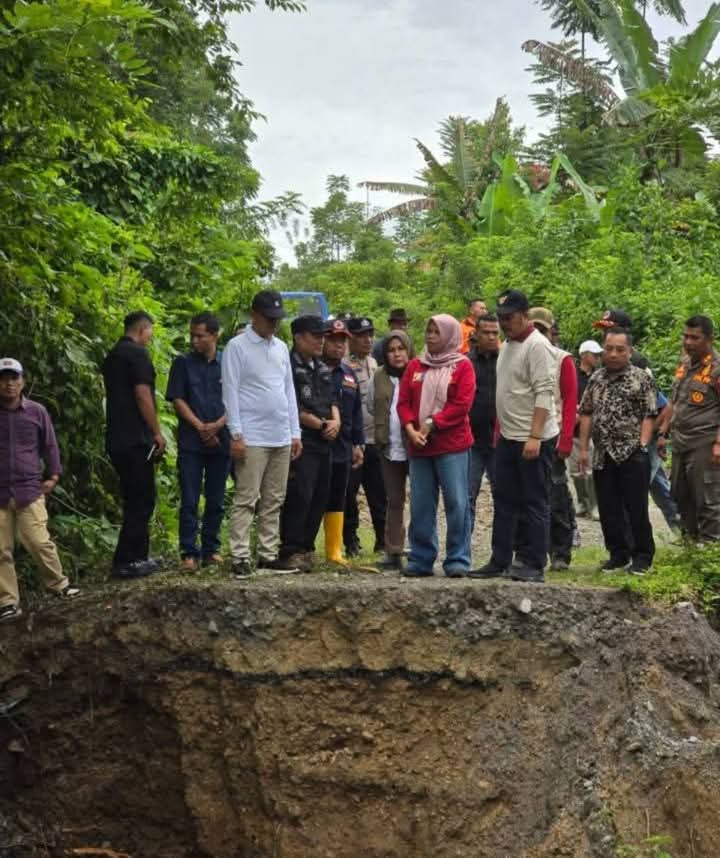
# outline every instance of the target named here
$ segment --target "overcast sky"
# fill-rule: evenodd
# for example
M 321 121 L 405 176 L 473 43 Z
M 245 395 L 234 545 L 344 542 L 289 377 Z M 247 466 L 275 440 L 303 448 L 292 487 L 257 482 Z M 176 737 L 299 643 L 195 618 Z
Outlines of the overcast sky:
M 507 98 L 516 124 L 526 125 L 530 139 L 540 128 L 527 95 L 532 91 L 531 77 L 525 70 L 532 59 L 519 48 L 526 39 L 560 38 L 548 27 L 548 15 L 530 0 L 307 0 L 308 12 L 297 14 L 270 12 L 260 0 L 254 12 L 232 18 L 231 32 L 243 64 L 237 73 L 243 91 L 268 118 L 256 125 L 258 140 L 251 148 L 252 160 L 263 176 L 262 198 L 268 198 L 287 190 L 299 191 L 308 207 L 322 203 L 326 175 L 347 173 L 354 184 L 362 180 L 413 180 L 423 161 L 412 140 L 415 136 L 437 151 L 436 129 L 441 120 L 451 114 L 483 119 L 490 115 L 498 95 Z M 684 0 L 689 23 L 694 26 L 708 8 L 708 0 Z M 650 18 L 656 36 L 679 35 L 683 30 L 668 19 Z M 400 200 L 373 193 L 370 202 L 380 206 Z M 365 200 L 365 191 L 354 189 L 357 199 Z

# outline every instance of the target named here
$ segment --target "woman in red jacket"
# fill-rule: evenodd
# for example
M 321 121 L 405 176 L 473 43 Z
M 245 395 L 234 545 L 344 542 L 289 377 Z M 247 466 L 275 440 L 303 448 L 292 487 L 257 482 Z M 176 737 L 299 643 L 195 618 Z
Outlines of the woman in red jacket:
M 471 567 L 470 516 L 467 485 L 469 452 L 474 442 L 468 417 L 475 393 L 475 375 L 470 361 L 459 352 L 462 340 L 460 326 L 455 318 L 440 313 L 428 321 L 425 336 L 426 348 L 422 355 L 409 363 L 400 383 L 397 411 L 409 441 L 411 502 L 410 544 L 411 550 L 405 575 L 412 577 L 431 576 L 438 551 L 437 528 L 438 491 L 442 491 L 447 524 L 446 551 L 443 567 L 447 577 L 463 577 Z

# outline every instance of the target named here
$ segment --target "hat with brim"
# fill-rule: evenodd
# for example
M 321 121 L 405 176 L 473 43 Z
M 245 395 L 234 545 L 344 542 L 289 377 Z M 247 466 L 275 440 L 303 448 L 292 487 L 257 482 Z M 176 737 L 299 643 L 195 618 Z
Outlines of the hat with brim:
M 347 325 L 349 332 L 353 335 L 357 335 L 369 333 L 374 333 L 374 326 L 372 320 L 366 317 L 359 317 L 348 320 Z
M 585 353 L 600 354 L 603 352 L 603 348 L 597 341 L 593 340 L 585 340 L 580 346 L 578 352 L 581 355 Z
M 628 314 L 621 310 L 608 309 L 603 315 L 601 319 L 597 320 L 593 323 L 593 328 L 602 329 L 617 327 L 629 330 L 632 328 L 632 320 Z
M 514 289 L 510 289 L 501 293 L 497 298 L 496 313 L 499 316 L 509 316 L 517 312 L 525 313 L 529 312 L 529 303 L 524 293 L 519 290 Z
M 20 362 L 13 358 L 9 357 L 0 358 L 0 373 L 5 372 L 10 372 L 19 375 L 23 375 L 23 368 Z
M 530 322 L 535 325 L 538 325 L 546 331 L 552 330 L 555 324 L 555 320 L 551 311 L 543 307 L 534 307 L 529 310 L 528 317 Z
M 271 290 L 264 290 L 259 292 L 254 296 L 251 307 L 252 310 L 269 319 L 275 320 L 285 318 L 282 296 L 279 292 Z
M 342 319 L 337 318 L 327 322 L 324 331 L 324 335 L 327 337 L 341 336 L 346 338 L 350 337 L 350 334 L 345 323 Z

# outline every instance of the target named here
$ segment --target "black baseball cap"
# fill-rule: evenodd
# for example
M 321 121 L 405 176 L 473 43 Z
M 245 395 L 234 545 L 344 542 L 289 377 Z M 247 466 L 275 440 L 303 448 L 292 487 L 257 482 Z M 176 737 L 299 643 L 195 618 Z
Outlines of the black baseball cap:
M 359 317 L 357 318 L 353 318 L 347 321 L 347 326 L 350 334 L 374 333 L 374 326 L 372 320 L 366 317 Z
M 499 294 L 497 299 L 496 314 L 499 316 L 507 316 L 517 312 L 528 313 L 530 308 L 528 300 L 524 293 L 515 289 L 509 289 Z
M 603 314 L 602 318 L 593 323 L 593 328 L 605 329 L 615 327 L 626 329 L 628 331 L 632 329 L 632 318 L 625 312 L 618 309 L 608 309 Z
M 297 334 L 308 333 L 321 336 L 324 334 L 325 324 L 323 320 L 319 315 L 307 315 L 299 316 L 292 321 L 291 326 L 291 331 L 293 335 Z
M 285 317 L 282 297 L 279 292 L 271 290 L 262 290 L 255 295 L 250 308 L 268 319 L 281 319 Z

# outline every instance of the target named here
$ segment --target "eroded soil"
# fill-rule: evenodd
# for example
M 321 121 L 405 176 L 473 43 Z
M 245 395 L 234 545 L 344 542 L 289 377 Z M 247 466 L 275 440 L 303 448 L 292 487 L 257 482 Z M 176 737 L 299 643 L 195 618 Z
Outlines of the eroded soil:
M 127 586 L 47 609 L 0 631 L 0 856 L 123 855 L 139 858 L 253 858 L 463 856 L 469 858 L 539 858 L 543 856 L 612 856 L 619 842 L 638 843 L 649 833 L 674 836 L 674 858 L 716 858 L 720 855 L 719 692 L 720 639 L 690 605 L 658 610 L 618 591 L 435 580 L 416 582 L 369 576 L 293 576 L 236 584 L 190 581 L 165 575 L 139 587 Z

